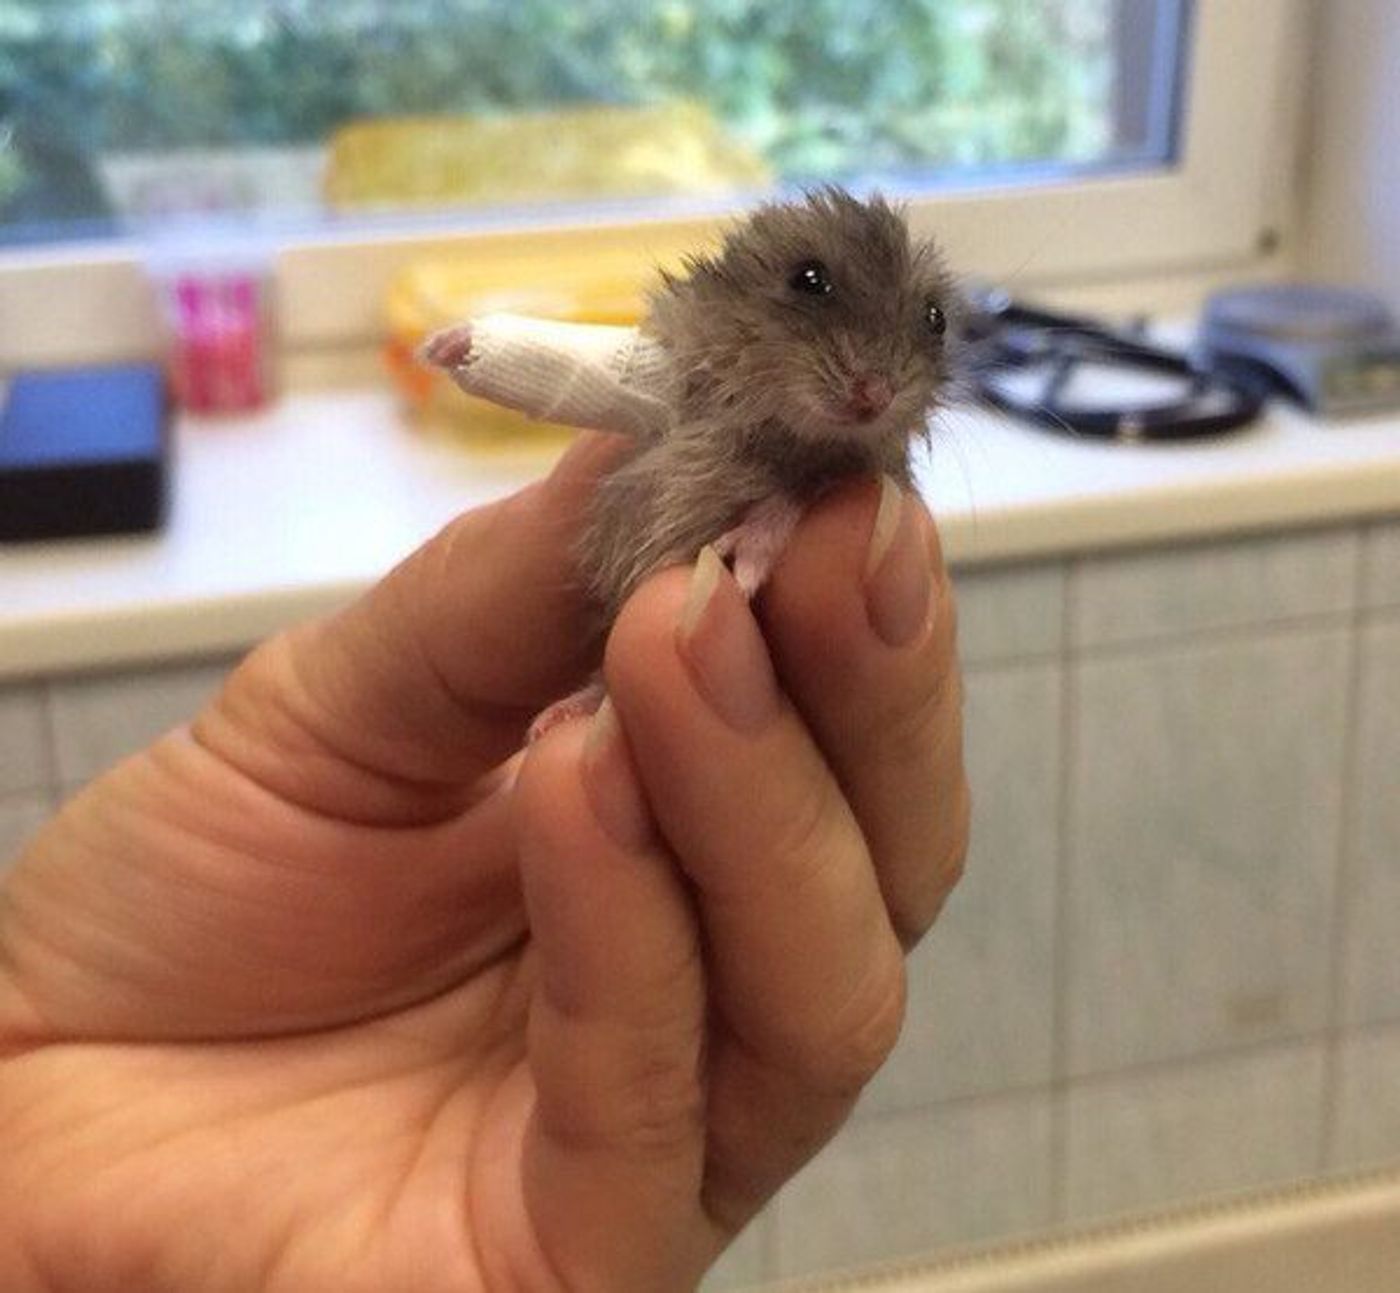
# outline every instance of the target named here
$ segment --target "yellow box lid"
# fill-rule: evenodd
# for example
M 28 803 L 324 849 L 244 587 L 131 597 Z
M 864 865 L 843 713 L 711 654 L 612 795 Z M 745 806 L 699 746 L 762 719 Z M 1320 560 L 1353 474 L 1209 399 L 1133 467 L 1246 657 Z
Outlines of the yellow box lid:
M 694 102 L 680 101 L 657 105 L 580 107 L 490 115 L 393 118 L 352 122 L 332 136 L 324 188 L 327 203 L 338 209 L 393 208 L 718 192 L 768 187 L 774 177 L 768 165 L 752 150 L 726 135 L 706 106 Z

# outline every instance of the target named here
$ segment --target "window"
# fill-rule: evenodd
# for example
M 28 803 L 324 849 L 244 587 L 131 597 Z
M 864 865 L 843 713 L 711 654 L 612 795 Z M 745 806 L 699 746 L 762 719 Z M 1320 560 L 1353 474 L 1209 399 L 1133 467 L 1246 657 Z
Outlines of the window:
M 0 8 L 0 250 L 0 313 L 44 301 L 38 336 L 0 339 L 0 359 L 70 352 L 78 335 L 93 354 L 131 348 L 151 327 L 138 276 L 141 241 L 163 216 L 189 210 L 231 213 L 279 240 L 288 337 L 294 344 L 337 345 L 370 338 L 386 275 L 423 243 L 571 225 L 627 227 L 721 209 L 760 189 L 832 178 L 898 191 L 953 244 L 954 258 L 991 274 L 1100 272 L 1246 254 L 1262 226 L 1259 163 L 1292 0 L 1257 6 L 1222 0 L 339 0 L 246 0 L 238 6 L 207 0 L 12 0 Z

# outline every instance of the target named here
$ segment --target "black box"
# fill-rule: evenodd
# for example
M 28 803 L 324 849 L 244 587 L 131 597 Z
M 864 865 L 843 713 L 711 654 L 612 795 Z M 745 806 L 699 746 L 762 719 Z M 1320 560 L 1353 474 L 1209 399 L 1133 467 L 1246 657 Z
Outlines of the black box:
M 170 408 L 162 371 L 154 365 L 23 373 L 12 381 L 0 426 L 0 542 L 151 531 L 159 527 L 166 513 L 169 472 Z

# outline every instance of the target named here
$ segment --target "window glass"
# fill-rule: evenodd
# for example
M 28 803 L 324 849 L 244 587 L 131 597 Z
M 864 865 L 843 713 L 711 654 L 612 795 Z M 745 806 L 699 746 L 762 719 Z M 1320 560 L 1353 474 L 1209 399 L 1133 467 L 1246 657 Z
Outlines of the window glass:
M 1172 158 L 1186 0 L 460 0 L 0 0 L 0 241 L 15 243 L 115 234 L 133 221 L 173 211 L 258 211 L 292 223 L 369 218 L 373 212 L 519 208 L 544 202 L 692 195 L 834 179 L 908 188 L 1159 164 Z

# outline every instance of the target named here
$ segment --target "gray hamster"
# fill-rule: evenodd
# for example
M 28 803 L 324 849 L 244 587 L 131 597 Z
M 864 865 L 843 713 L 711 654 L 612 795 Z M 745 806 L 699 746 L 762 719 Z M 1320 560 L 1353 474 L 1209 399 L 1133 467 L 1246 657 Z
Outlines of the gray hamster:
M 608 624 L 640 579 L 661 566 L 692 560 L 703 546 L 714 542 L 750 596 L 763 584 L 801 510 L 840 478 L 883 472 L 908 485 L 913 441 L 924 433 L 948 377 L 951 339 L 958 312 L 957 289 L 935 246 L 913 238 L 901 213 L 878 196 L 865 202 L 831 186 L 796 202 L 765 205 L 733 229 L 715 254 L 691 257 L 683 274 L 663 274 L 641 329 L 670 356 L 674 417 L 667 432 L 638 444 L 636 452 L 601 484 L 579 551 L 580 569 Z
M 707 544 L 730 563 L 740 588 L 751 598 L 763 586 L 805 508 L 838 480 L 883 472 L 908 486 L 912 448 L 945 390 L 959 311 L 959 293 L 933 244 L 913 237 L 902 214 L 879 197 L 863 201 L 830 186 L 794 202 L 766 204 L 732 229 L 716 253 L 692 256 L 681 273 L 663 274 L 638 332 L 575 328 L 517 320 L 460 324 L 429 338 L 422 358 L 450 373 L 466 390 L 546 418 L 568 408 L 583 425 L 627 427 L 633 449 L 599 485 L 577 551 L 579 571 L 599 611 L 595 628 L 604 633 L 641 579 L 664 566 L 692 561 Z M 596 708 L 604 692 L 598 679 L 536 720 L 533 735 Z

